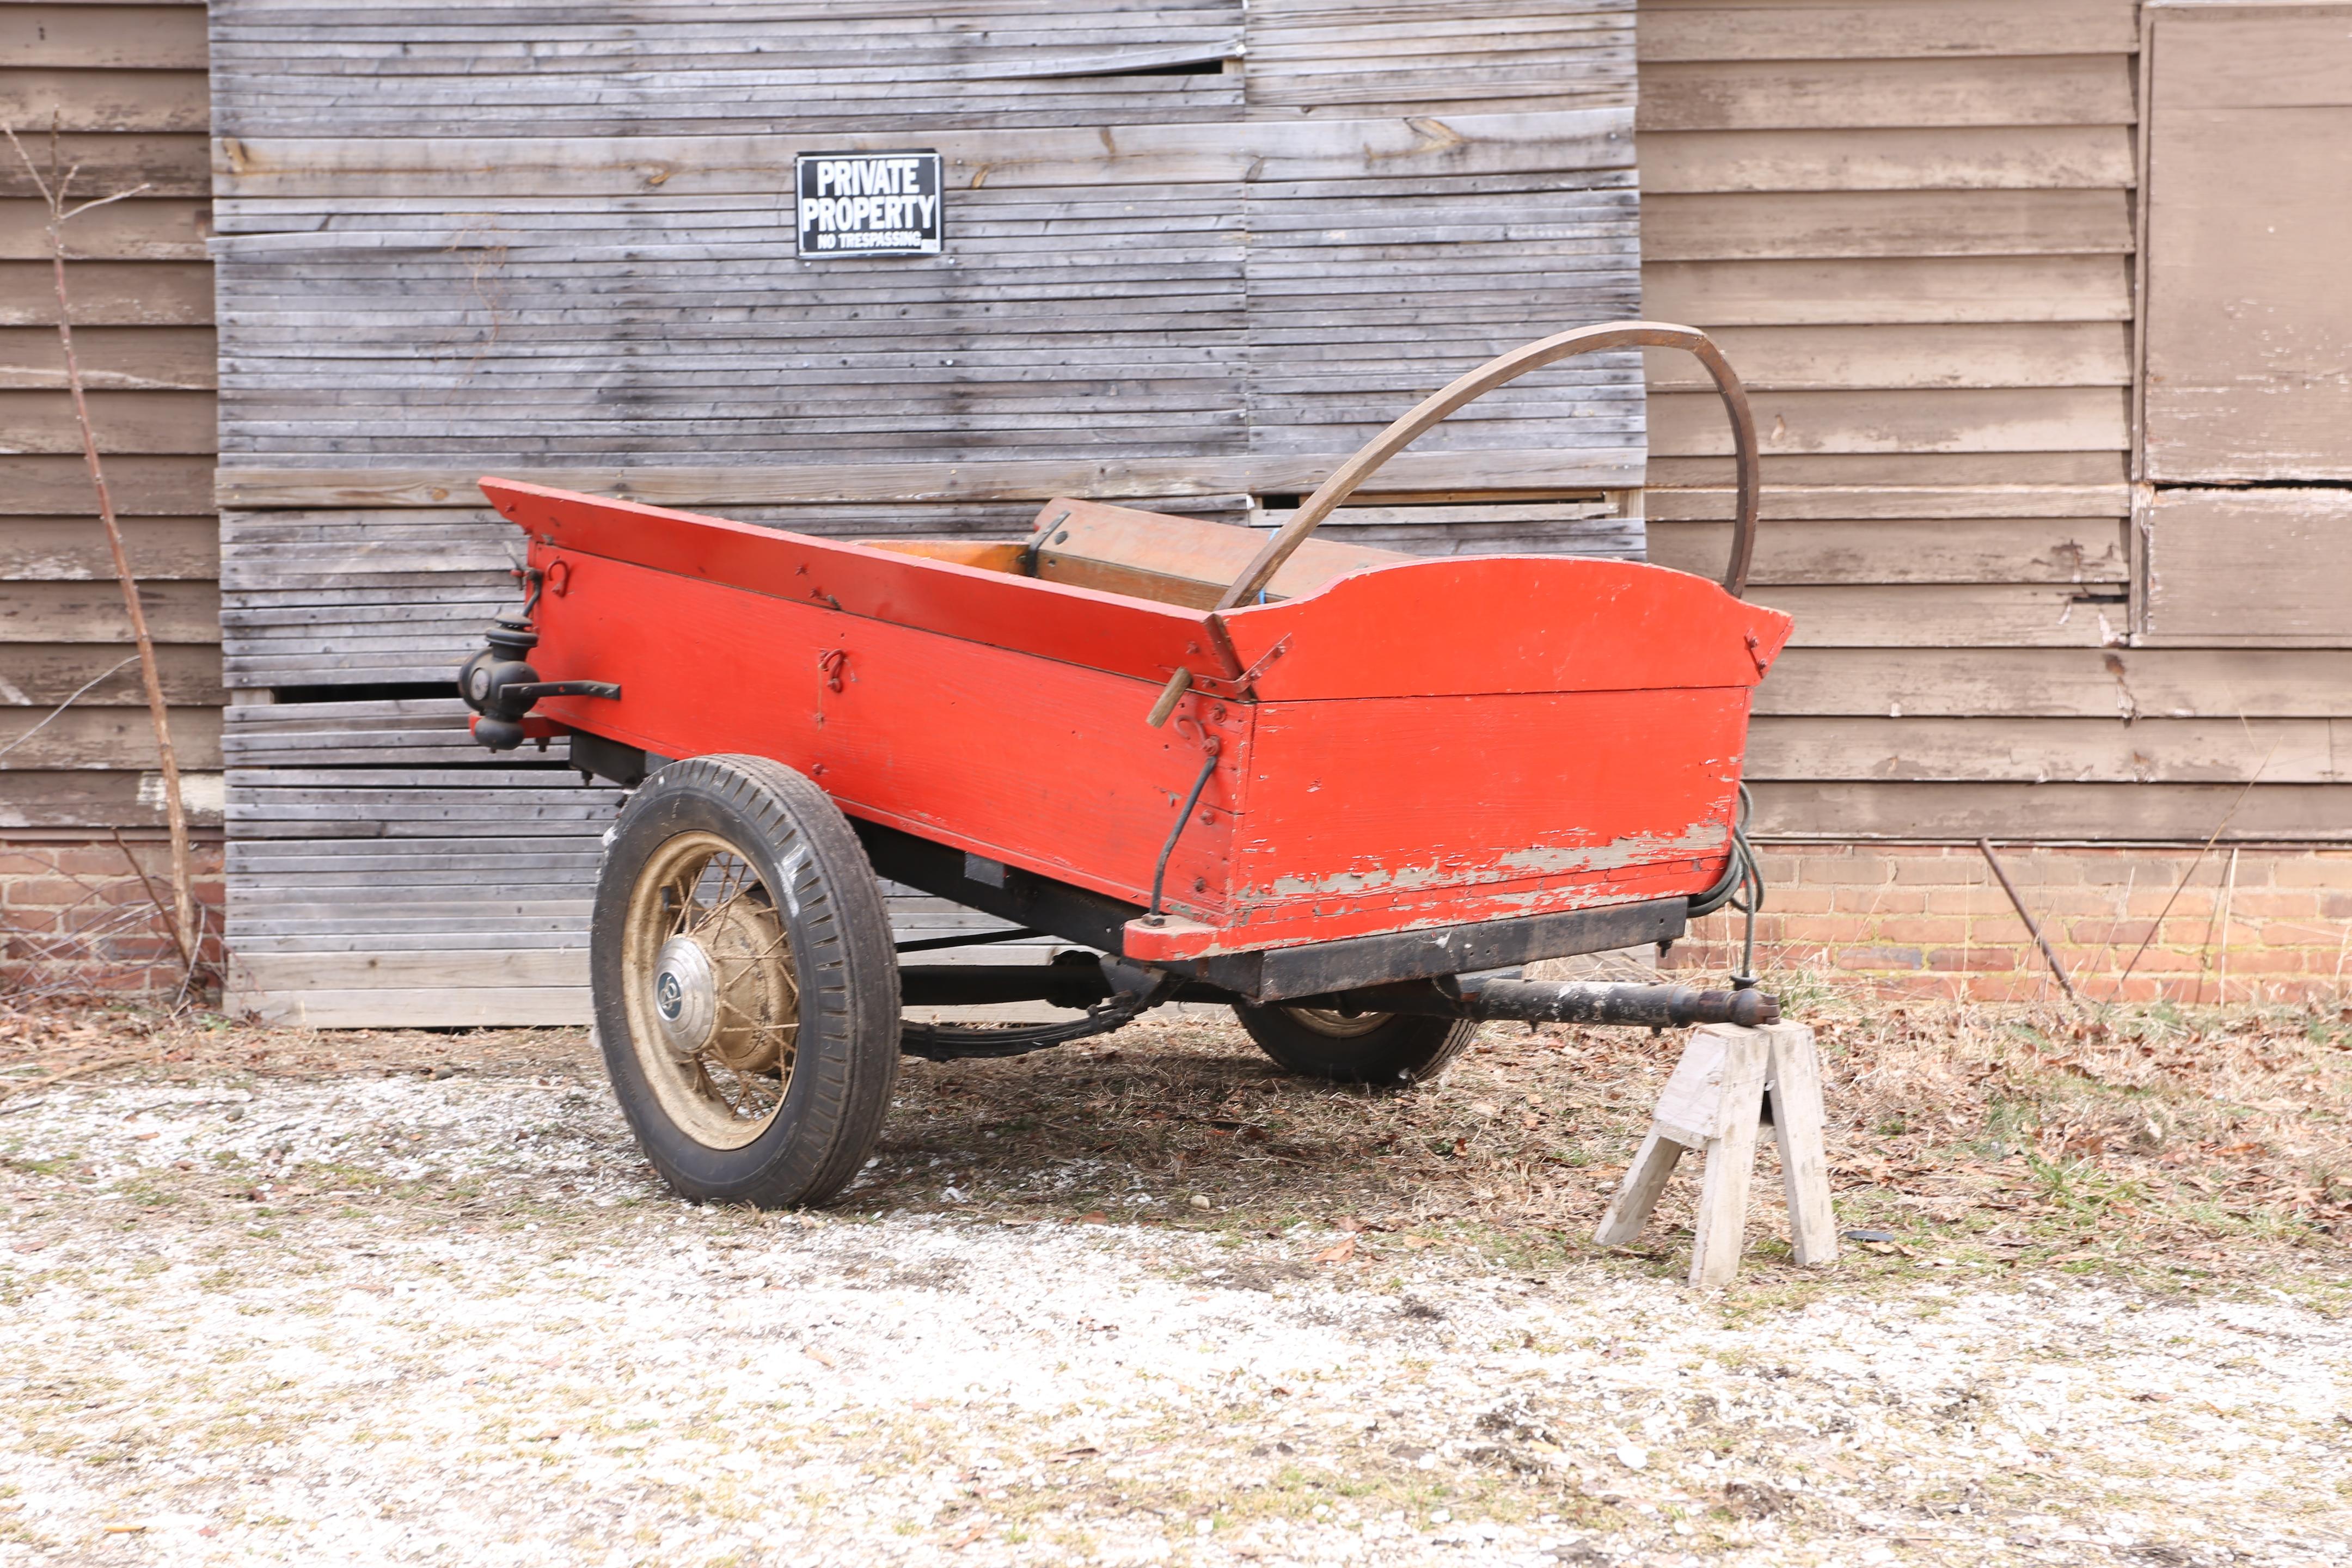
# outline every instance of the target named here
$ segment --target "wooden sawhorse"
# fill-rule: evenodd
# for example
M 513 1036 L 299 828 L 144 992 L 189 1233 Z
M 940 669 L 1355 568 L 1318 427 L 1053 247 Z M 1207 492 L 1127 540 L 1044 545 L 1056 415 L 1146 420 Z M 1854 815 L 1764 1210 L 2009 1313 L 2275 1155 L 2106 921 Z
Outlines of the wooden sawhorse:
M 1770 1122 L 1779 1142 L 1796 1261 L 1803 1265 L 1829 1264 L 1837 1258 L 1837 1237 L 1828 1185 L 1820 1074 L 1811 1029 L 1784 1022 L 1750 1028 L 1727 1024 L 1696 1028 L 1657 1104 L 1651 1127 L 1594 1237 L 1601 1246 L 1625 1246 L 1639 1235 L 1685 1151 L 1703 1153 L 1704 1168 L 1689 1283 L 1696 1289 L 1728 1285 L 1738 1268 L 1756 1145 L 1769 1097 Z

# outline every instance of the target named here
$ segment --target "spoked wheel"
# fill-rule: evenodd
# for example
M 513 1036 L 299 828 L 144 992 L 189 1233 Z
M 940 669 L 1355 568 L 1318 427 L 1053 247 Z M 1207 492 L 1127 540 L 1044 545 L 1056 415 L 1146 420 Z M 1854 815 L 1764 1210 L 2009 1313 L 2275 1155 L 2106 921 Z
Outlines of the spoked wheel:
M 651 777 L 625 808 L 601 872 L 592 931 L 592 972 L 599 1039 L 618 1099 L 649 1159 L 677 1190 L 690 1197 L 772 1206 L 823 1201 L 854 1177 L 877 1134 L 896 1077 L 899 1048 L 896 961 L 878 886 L 856 837 L 831 800 L 805 778 L 765 758 L 720 755 L 670 764 Z
M 1398 1086 L 1433 1079 L 1476 1037 L 1478 1023 L 1400 1015 L 1361 1014 L 1351 1016 L 1330 1009 L 1236 1004 L 1234 1009 L 1241 1024 L 1265 1054 L 1287 1071 L 1339 1082 Z

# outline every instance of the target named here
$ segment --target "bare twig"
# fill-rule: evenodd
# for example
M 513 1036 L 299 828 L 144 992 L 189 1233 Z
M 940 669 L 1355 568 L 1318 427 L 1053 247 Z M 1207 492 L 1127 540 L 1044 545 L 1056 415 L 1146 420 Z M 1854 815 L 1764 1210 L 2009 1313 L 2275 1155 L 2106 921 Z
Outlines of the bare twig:
M 2230 940 L 2230 925 L 2240 857 L 2240 846 L 2233 845 L 2228 865 L 2218 910 L 2218 923 L 2220 937 L 2217 973 L 2217 1005 L 2226 1005 Z
M 171 847 L 173 889 L 173 932 L 178 947 L 192 969 L 197 943 L 188 827 L 179 771 L 153 642 L 108 487 L 72 336 L 63 224 L 79 214 L 146 191 L 144 184 L 68 208 L 66 195 L 79 166 L 58 173 L 58 129 L 53 118 L 49 179 L 46 179 L 12 127 L 0 124 L 49 210 L 47 228 L 68 384 L 82 441 L 83 452 L 136 647 L 156 743 Z
M 178 942 L 176 927 L 172 918 L 172 913 L 119 829 L 110 829 L 113 839 L 148 895 L 158 914 L 164 919 L 167 929 L 173 932 L 176 945 Z M 184 970 L 193 972 L 195 960 L 187 947 L 182 944 L 180 952 Z
M 2027 909 L 1989 838 L 1980 837 L 1979 842 L 1981 852 L 2069 999 L 2079 1006 L 2082 1000 L 2054 949 Z
M 135 653 L 83 685 L 57 706 L 50 713 L 4 746 L 0 746 L 0 756 L 5 756 L 59 717 L 85 694 L 129 666 L 139 661 Z

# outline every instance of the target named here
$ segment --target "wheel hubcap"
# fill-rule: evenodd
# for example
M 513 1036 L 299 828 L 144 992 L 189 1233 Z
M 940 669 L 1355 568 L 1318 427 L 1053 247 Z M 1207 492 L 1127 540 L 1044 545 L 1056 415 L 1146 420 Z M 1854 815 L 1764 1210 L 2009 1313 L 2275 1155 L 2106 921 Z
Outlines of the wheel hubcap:
M 700 942 L 691 937 L 678 936 L 666 942 L 659 952 L 652 987 L 654 1005 L 664 1042 L 680 1061 L 691 1060 L 709 1045 L 717 1021 L 718 990 L 709 954 Z

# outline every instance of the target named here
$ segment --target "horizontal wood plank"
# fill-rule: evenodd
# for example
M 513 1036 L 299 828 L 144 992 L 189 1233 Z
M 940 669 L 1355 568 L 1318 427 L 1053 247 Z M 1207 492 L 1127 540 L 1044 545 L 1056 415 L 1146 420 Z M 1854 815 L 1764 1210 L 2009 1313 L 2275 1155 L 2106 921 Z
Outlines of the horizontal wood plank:
M 1781 584 L 2073 583 L 2122 585 L 2128 578 L 2126 522 L 2120 519 L 1982 519 L 1967 521 L 1780 521 L 1759 528 L 1750 579 L 1762 591 Z M 1719 576 L 1729 551 L 1729 522 L 1647 522 L 1648 559 L 1654 563 L 1710 576 Z
M 1768 487 L 1759 497 L 1759 517 L 1767 522 L 1860 519 L 2120 519 L 2130 515 L 2130 489 L 2124 483 L 1984 483 L 1985 477 L 2021 464 L 2025 458 L 1977 459 L 1979 475 L 1922 472 L 1917 483 L 1805 484 L 1789 479 Z M 1731 489 L 1654 485 L 1644 493 L 1643 510 L 1652 521 L 1727 521 L 1735 515 L 1736 492 Z M 1957 461 L 1923 453 L 1908 464 L 1930 470 Z
M 162 829 L 167 826 L 161 776 L 152 770 L 5 770 L 5 786 L 0 786 L 0 828 L 90 829 L 100 835 L 112 828 Z M 188 821 L 198 827 L 219 827 L 223 814 L 223 773 L 185 770 L 181 776 Z
M 2019 190 L 1756 193 L 1652 195 L 1645 204 L 1643 223 L 1643 254 L 1652 262 L 1970 256 L 2121 255 L 2133 248 L 2127 194 L 2120 190 Z
M 126 70 L 203 70 L 208 60 L 205 13 L 200 5 L 185 5 L 32 4 L 0 6 L 0 66 L 47 69 L 63 68 Z
M 2352 784 L 2352 719 L 2249 720 L 1949 718 L 1764 716 L 1753 729 L 1746 774 L 1751 781 L 1847 780 L 2165 784 Z
M 1442 132 L 1401 120 L 1245 121 L 1209 125 L 941 131 L 931 141 L 945 160 L 950 189 L 1315 179 L 1631 166 L 1631 110 L 1597 109 L 1453 116 Z M 656 189 L 675 195 L 772 191 L 776 168 L 788 167 L 800 138 L 771 135 L 599 138 L 313 137 L 225 137 L 215 141 L 215 190 L 230 196 L 354 197 L 463 193 L 474 202 L 507 195 L 628 197 Z M 893 150 L 905 140 L 896 135 L 837 135 L 835 148 Z
M 1893 584 L 1850 585 L 1792 584 L 1760 588 L 1751 596 L 1796 618 L 1791 647 L 2098 647 L 2117 645 L 2128 633 L 2123 588 L 2091 584 Z
M 217 382 L 217 355 L 214 331 L 205 327 L 131 327 L 77 324 L 74 335 L 75 353 L 85 387 L 94 390 L 188 391 L 210 392 Z M 67 384 L 62 345 L 55 326 L 0 327 L 0 389 L 63 390 Z
M 1937 324 L 1887 323 L 1866 326 L 1720 327 L 1709 332 L 1748 388 L 1759 390 L 1905 389 L 1939 387 L 2126 386 L 2131 376 L 2129 331 L 2123 322 L 2065 322 Z M 1645 353 L 1646 382 L 1653 391 L 1703 390 L 1713 384 L 1690 356 L 1659 349 Z
M 120 586 L 111 581 L 25 581 L 0 583 L 0 643 L 126 645 L 131 641 L 131 630 Z M 215 584 L 199 581 L 163 581 L 141 584 L 142 605 L 152 635 L 158 643 L 215 644 L 220 640 L 220 595 Z
M 206 238 L 210 231 L 210 203 L 200 196 L 139 195 L 89 211 L 70 220 L 65 231 L 68 259 L 96 263 L 152 262 L 202 262 L 207 259 Z M 50 261 L 51 248 L 47 230 L 47 208 L 32 196 L 0 197 L 0 262 Z
M 2159 717 L 2184 720 L 2352 719 L 2352 651 L 2110 648 L 1801 648 L 1786 651 L 1757 691 L 1756 712 L 1772 715 L 2049 719 Z
M 47 68 L 16 67 L 0 74 L 0 123 L 43 130 L 54 123 L 66 132 L 208 133 L 210 122 L 210 96 L 207 74 L 202 69 L 128 69 L 103 67 Z
M 2125 454 L 2110 449 L 2075 452 L 1919 452 L 1768 455 L 1761 461 L 1767 499 L 1777 490 L 1917 492 L 1932 488 L 1990 491 L 1981 503 L 1961 496 L 1922 515 L 2020 515 L 2024 510 L 2007 498 L 2049 487 L 2116 490 L 2123 486 L 2126 473 Z M 1656 456 L 1650 464 L 1653 485 L 1703 494 L 1734 481 L 1730 458 Z M 1923 500 L 1904 500 L 1901 506 L 1927 505 Z M 2096 507 L 2090 515 L 2106 514 Z
M 2121 256 L 2077 256 L 1783 260 L 1646 261 L 1643 268 L 1644 309 L 1652 317 L 1709 327 L 1920 323 L 2127 322 L 2131 318 L 2128 258 Z
M 37 518 L 0 518 L 0 580 L 115 581 L 115 570 L 102 527 L 95 517 Z M 211 517 L 120 519 L 127 555 L 139 580 L 215 580 L 218 577 L 220 549 L 216 520 Z
M 2129 54 L 2106 54 L 1683 62 L 1654 59 L 1642 67 L 1637 125 L 1641 132 L 1853 128 L 2077 126 L 2128 125 L 2135 118 Z
M 214 395 L 205 392 L 92 390 L 87 394 L 88 410 L 101 454 L 207 455 L 216 450 L 217 416 Z M 0 455 L 81 454 L 84 441 L 70 398 L 56 392 L 0 389 Z
M 54 715 L 41 708 L 0 707 L 0 747 L 7 750 L 0 769 L 152 769 L 158 766 L 158 750 L 149 713 L 145 707 L 103 706 L 82 703 Z M 175 755 L 181 768 L 218 771 L 222 766 L 222 710 L 215 706 L 174 708 L 167 710 Z
M 2128 402 L 2125 388 L 1898 390 L 1866 392 L 1769 392 L 1752 396 L 1761 449 L 1765 453 L 2077 451 L 2129 447 Z M 1664 458 L 1730 453 L 1731 437 L 1721 405 L 1713 394 L 1662 393 L 1650 399 L 1651 450 Z
M 1722 0 L 1643 0 L 1637 56 L 1642 62 L 1695 61 L 1954 58 L 2131 53 L 2138 45 L 2137 19 L 2133 0 L 2079 0 L 2058 5 L 2044 0 L 1937 0 L 1934 5 L 1727 3 Z
M 9 643 L 4 670 L 0 672 L 0 706 L 47 710 L 71 699 L 85 706 L 143 706 L 146 700 L 134 647 L 100 642 Z M 176 706 L 218 706 L 227 700 L 222 679 L 220 650 L 216 645 L 165 644 L 156 647 L 158 673 L 168 703 Z
M 2108 126 L 1850 130 L 1656 131 L 1640 135 L 1640 160 L 1644 195 L 1752 192 L 2123 189 L 2137 180 L 2128 124 Z
M 76 327 L 201 326 L 213 321 L 214 297 L 211 265 L 205 260 L 119 261 L 75 259 L 69 268 L 68 288 Z M 47 260 L 0 259 L 0 327 L 55 327 L 58 315 L 52 267 Z
M 76 171 L 69 191 L 101 196 L 144 186 L 145 197 L 206 198 L 210 191 L 209 140 L 201 128 L 194 132 L 68 132 L 58 136 L 58 167 Z M 38 184 L 13 152 L 0 166 L 0 198 L 25 201 L 39 199 Z M 101 216 L 101 208 L 72 220 L 66 230 L 70 244 L 85 221 Z M 47 160 L 46 135 L 38 156 Z
M 1756 833 L 1766 841 L 1848 842 L 1873 841 L 1971 843 L 1980 836 L 2009 843 L 2159 844 L 2200 847 L 2218 834 L 2221 843 L 2352 843 L 2352 786 L 2337 784 L 2168 784 L 2027 783 L 1787 782 L 1756 785 Z
M 394 988 L 351 990 L 309 989 L 271 992 L 232 984 L 225 992 L 222 1006 L 235 1016 L 254 1015 L 264 1023 L 310 1028 L 583 1026 L 591 1022 L 591 996 L 584 984 L 574 986 L 508 986 Z
M 1040 501 L 1066 492 L 1108 498 L 1307 492 L 1349 454 L 1346 448 L 1321 454 L 1253 458 L 980 462 L 961 464 L 825 464 L 688 468 L 514 468 L 501 477 L 656 504 L 685 507 L 782 505 L 835 500 L 928 502 L 1013 500 Z M 268 468 L 239 464 L 219 469 L 217 504 L 227 509 L 481 505 L 474 474 L 441 468 Z M 1614 489 L 1640 483 L 1640 458 L 1635 451 L 1494 450 L 1471 453 L 1404 453 L 1381 471 L 1379 493 L 1461 487 L 1544 489 Z
M 110 457 L 104 464 L 110 495 L 119 516 L 185 516 L 213 510 L 214 458 L 207 455 L 168 456 L 124 455 Z M 0 456 L 0 518 L 15 515 L 96 515 L 94 493 L 83 457 L 60 455 Z

